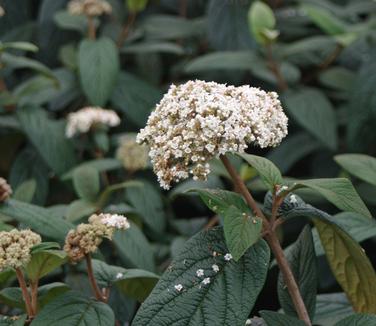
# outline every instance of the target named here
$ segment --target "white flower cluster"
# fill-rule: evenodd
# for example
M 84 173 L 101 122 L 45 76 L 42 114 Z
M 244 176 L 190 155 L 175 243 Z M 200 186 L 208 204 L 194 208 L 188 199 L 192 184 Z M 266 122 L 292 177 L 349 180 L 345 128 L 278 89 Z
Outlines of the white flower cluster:
M 141 145 L 136 142 L 136 138 L 134 134 L 129 134 L 124 136 L 120 139 L 120 143 L 118 148 L 116 154 L 117 159 L 121 161 L 125 169 L 132 172 L 145 169 L 148 165 L 148 149 L 146 145 Z
M 126 217 L 116 214 L 99 214 L 98 216 L 102 224 L 106 225 L 106 226 L 115 228 L 116 229 L 120 229 L 124 230 L 130 228 L 130 225 Z
M 209 161 L 213 158 L 228 152 L 243 152 L 251 143 L 262 147 L 277 146 L 287 134 L 287 118 L 283 111 L 277 94 L 273 92 L 268 93 L 260 89 L 247 86 L 238 87 L 215 83 L 196 80 L 178 86 L 172 85 L 168 91 L 149 118 L 146 127 L 140 131 L 137 138 L 139 143 L 147 143 L 150 147 L 149 155 L 162 188 L 169 189 L 172 182 L 176 182 L 188 178 L 189 174 L 193 175 L 195 179 L 205 180 L 210 171 Z
M 72 15 L 85 15 L 93 17 L 96 16 L 100 16 L 104 14 L 111 14 L 112 10 L 112 7 L 109 2 L 108 2 L 104 0 L 71 0 L 68 4 L 68 12 Z
M 66 129 L 66 137 L 70 138 L 79 133 L 84 133 L 88 132 L 91 128 L 99 125 L 112 127 L 116 126 L 120 124 L 120 119 L 116 112 L 111 110 L 106 110 L 102 108 L 98 107 L 85 107 L 76 112 L 71 113 L 68 115 L 68 119 Z

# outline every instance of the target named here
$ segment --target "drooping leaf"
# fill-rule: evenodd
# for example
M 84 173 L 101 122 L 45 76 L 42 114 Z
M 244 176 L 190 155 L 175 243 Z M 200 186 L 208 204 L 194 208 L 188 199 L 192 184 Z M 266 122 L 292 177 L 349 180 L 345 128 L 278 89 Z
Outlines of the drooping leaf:
M 259 156 L 248 154 L 241 154 L 240 156 L 249 163 L 252 167 L 256 169 L 264 183 L 268 186 L 269 189 L 274 189 L 274 185 L 283 185 L 283 179 L 281 174 L 278 168 L 274 164 L 274 163 L 265 158 Z
M 370 183 L 376 186 L 376 158 L 372 157 L 368 155 L 360 154 L 342 154 L 334 157 L 335 161 L 343 168 L 351 174 L 368 183 Z
M 356 312 L 363 312 L 376 313 L 376 274 L 372 266 L 365 253 L 358 243 L 351 238 L 347 233 L 334 224 L 326 223 L 316 219 L 314 222 L 317 229 L 329 263 L 333 273 L 349 299 L 353 307 Z
M 306 226 L 303 230 L 291 249 L 285 254 L 290 266 L 309 315 L 311 319 L 313 319 L 315 312 L 317 288 L 317 266 L 313 240 L 311 230 L 309 226 Z M 294 305 L 286 287 L 282 274 L 279 272 L 278 283 L 278 295 L 279 301 L 285 313 L 291 316 L 298 318 Z
M 267 326 L 287 326 L 285 325 L 294 326 L 305 326 L 306 324 L 302 321 L 293 317 L 288 316 L 286 315 L 271 311 L 263 310 L 265 311 L 260 311 L 260 314 L 266 323 Z
M 353 325 L 360 326 L 370 326 L 376 324 L 376 317 L 375 315 L 367 314 L 356 314 L 349 316 L 335 324 L 335 326 L 355 326 Z
M 80 44 L 78 53 L 78 57 L 80 80 L 83 90 L 92 104 L 100 106 L 104 106 L 111 95 L 117 81 L 119 72 L 119 64 L 118 51 L 115 44 L 111 39 L 105 37 L 95 40 L 84 39 Z
M 62 219 L 52 216 L 47 209 L 41 207 L 11 199 L 0 206 L 0 213 L 11 218 L 12 218 L 48 238 L 63 242 L 68 231 L 74 228 L 72 224 Z
M 363 202 L 349 180 L 345 178 L 323 178 L 321 179 L 316 179 L 304 180 L 300 181 L 294 185 L 294 189 L 297 189 L 301 187 L 307 187 L 316 191 L 326 198 L 329 201 L 340 209 L 345 211 L 354 212 L 358 213 L 367 217 L 372 217 L 368 209 Z
M 115 322 L 115 317 L 110 307 L 106 304 L 86 297 L 77 292 L 70 291 L 60 296 L 59 296 L 44 307 L 38 314 L 31 324 L 33 326 L 67 326 L 65 325 L 76 326 L 94 325 L 103 326 L 113 326 Z
M 324 144 L 330 149 L 334 150 L 337 148 L 336 119 L 334 110 L 332 105 L 323 92 L 312 88 L 307 88 L 292 92 L 293 91 L 285 92 L 283 98 L 286 108 L 293 118 L 304 128 Z
M 164 274 L 151 294 L 140 308 L 133 323 L 134 326 L 153 325 L 167 326 L 179 322 L 179 325 L 225 325 L 229 324 L 244 325 L 250 311 L 264 283 L 269 264 L 269 248 L 263 240 L 252 246 L 238 262 L 232 260 L 226 261 L 223 256 L 229 251 L 225 246 L 222 228 L 215 228 L 198 234 L 188 241 L 181 252 Z M 204 271 L 204 275 L 197 275 L 200 268 Z M 217 273 L 212 266 L 220 268 Z
M 79 197 L 85 200 L 90 201 L 94 201 L 100 189 L 100 183 L 99 174 L 97 170 L 91 167 L 82 167 L 74 170 L 73 175 L 73 181 L 74 187 Z
M 65 122 L 49 119 L 45 111 L 40 108 L 32 107 L 25 107 L 21 110 L 17 110 L 18 117 L 23 129 L 32 143 L 49 166 L 58 174 L 62 174 L 74 166 L 76 161 L 72 143 L 65 138 L 64 123 Z
M 151 272 L 139 269 L 126 269 L 122 267 L 109 265 L 99 260 L 93 260 L 93 265 L 94 275 L 99 285 L 105 287 L 117 286 L 124 294 L 141 302 L 145 300 L 152 290 L 158 281 L 159 277 L 155 274 Z

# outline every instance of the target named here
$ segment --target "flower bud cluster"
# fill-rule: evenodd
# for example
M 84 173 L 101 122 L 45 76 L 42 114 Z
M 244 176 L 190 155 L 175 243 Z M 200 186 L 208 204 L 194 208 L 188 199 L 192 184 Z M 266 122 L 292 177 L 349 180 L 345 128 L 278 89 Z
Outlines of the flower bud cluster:
M 87 133 L 91 128 L 99 126 L 108 126 L 112 127 L 116 126 L 120 124 L 120 119 L 116 112 L 112 110 L 108 110 L 98 107 L 85 107 L 76 112 L 71 113 L 68 115 L 68 119 L 66 129 L 66 137 L 70 138 L 77 134 L 82 133 Z
M 5 201 L 11 196 L 12 192 L 12 190 L 10 186 L 4 178 L 0 178 L 0 203 Z
M 24 266 L 30 261 L 31 255 L 31 248 L 41 242 L 41 236 L 29 230 L 20 230 L 14 229 L 8 232 L 4 231 L 0 231 L 0 271 L 1 271 L 7 268 L 19 268 Z
M 92 17 L 96 16 L 100 16 L 104 14 L 111 14 L 112 10 L 112 7 L 109 2 L 108 2 L 104 0 L 71 0 L 68 4 L 68 10 L 71 15 L 84 15 Z
M 141 145 L 136 142 L 136 137 L 132 135 L 126 135 L 120 139 L 120 144 L 117 150 L 116 155 L 117 159 L 121 161 L 125 169 L 132 172 L 140 170 L 147 168 L 148 162 L 148 149 L 146 145 Z
M 89 218 L 89 223 L 85 224 L 83 223 L 78 225 L 76 229 L 69 231 L 66 237 L 64 248 L 70 258 L 71 262 L 75 263 L 81 261 L 87 254 L 95 252 L 100 244 L 101 244 L 104 238 L 111 239 L 115 229 L 126 229 L 130 227 L 129 223 L 126 218 L 120 215 L 102 214 L 97 215 L 95 214 Z
M 172 182 L 176 182 L 188 178 L 191 173 L 194 179 L 205 180 L 210 171 L 209 161 L 214 158 L 227 152 L 236 152 L 243 153 L 250 143 L 262 147 L 277 146 L 287 134 L 287 118 L 283 111 L 277 94 L 273 92 L 266 92 L 257 88 L 246 86 L 235 87 L 213 82 L 207 82 L 196 80 L 178 86 L 172 85 L 150 116 L 145 128 L 140 131 L 137 139 L 139 143 L 147 143 L 150 147 L 149 154 L 156 174 L 162 187 L 168 190 Z

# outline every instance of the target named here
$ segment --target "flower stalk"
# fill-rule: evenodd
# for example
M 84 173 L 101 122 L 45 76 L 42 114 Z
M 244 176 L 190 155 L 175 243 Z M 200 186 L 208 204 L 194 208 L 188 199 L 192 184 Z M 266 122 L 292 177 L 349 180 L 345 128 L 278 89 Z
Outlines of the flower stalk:
M 25 303 L 26 311 L 29 318 L 29 319 L 33 319 L 35 315 L 33 310 L 30 296 L 26 283 L 23 273 L 20 268 L 17 268 L 15 269 L 17 278 L 21 289 L 23 298 Z
M 263 234 L 271 249 L 275 257 L 292 300 L 298 315 L 301 320 L 304 321 L 307 326 L 311 326 L 312 324 L 295 279 L 284 253 L 276 233 L 276 229 L 275 224 L 280 224 L 277 214 L 280 203 L 278 196 L 273 195 L 273 201 L 272 216 L 270 221 L 266 218 L 254 199 L 246 186 L 226 156 L 222 155 L 219 157 L 230 175 L 234 183 L 236 188 L 242 195 L 250 208 L 254 211 L 255 215 L 263 220 Z
M 102 292 L 98 285 L 94 276 L 92 264 L 91 254 L 86 254 L 85 257 L 87 266 L 87 270 L 89 281 L 94 293 L 97 300 L 104 302 L 106 302 L 106 300 L 105 298 L 102 294 Z

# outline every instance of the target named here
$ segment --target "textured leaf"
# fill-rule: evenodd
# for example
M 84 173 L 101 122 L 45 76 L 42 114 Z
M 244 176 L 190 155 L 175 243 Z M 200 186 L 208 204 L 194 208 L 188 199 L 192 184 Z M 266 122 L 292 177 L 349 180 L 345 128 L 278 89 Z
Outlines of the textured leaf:
M 288 326 L 286 325 L 293 326 L 305 326 L 306 324 L 302 321 L 298 319 L 282 314 L 276 312 L 263 310 L 265 311 L 260 311 L 260 314 L 268 326 Z
M 58 241 L 63 242 L 68 231 L 74 228 L 72 224 L 62 219 L 56 218 L 49 213 L 47 209 L 37 206 L 17 201 L 18 200 L 9 200 L 0 206 L 0 213 L 10 217 L 39 233 L 44 236 Z
M 322 179 L 314 179 L 299 181 L 294 185 L 294 189 L 302 187 L 307 187 L 312 189 L 316 191 L 326 198 L 329 201 L 340 209 L 346 211 L 355 212 L 368 217 L 372 217 L 369 211 L 361 199 L 351 183 L 348 179 L 344 178 L 324 178 Z
M 317 265 L 315 251 L 310 227 L 306 226 L 293 246 L 286 254 L 286 257 L 293 273 L 309 315 L 312 320 L 315 313 L 317 286 Z M 285 313 L 298 318 L 295 308 L 287 289 L 281 273 L 279 273 L 278 282 L 278 295 L 279 301 Z
M 73 181 L 74 187 L 77 193 L 82 199 L 90 201 L 94 201 L 100 189 L 100 184 L 99 173 L 95 168 L 91 167 L 81 167 L 74 170 L 73 175 Z
M 316 89 L 310 88 L 306 88 L 298 91 L 291 91 L 284 94 L 283 98 L 286 108 L 293 118 L 304 128 L 329 148 L 333 150 L 337 149 L 336 119 L 334 110 L 330 102 L 322 92 Z
M 97 260 L 93 260 L 94 275 L 99 285 L 105 287 L 111 287 L 114 285 L 118 287 L 124 294 L 141 302 L 145 300 L 152 290 L 159 278 L 156 274 L 140 269 L 127 269 L 117 266 L 108 265 L 104 262 Z
M 334 157 L 335 160 L 340 166 L 353 175 L 366 182 L 372 184 L 376 186 L 376 158 L 367 155 L 361 154 L 341 154 L 343 155 L 338 155 Z
M 31 324 L 33 326 L 83 326 L 88 325 L 109 326 L 113 326 L 115 322 L 114 314 L 109 306 L 101 302 L 99 302 L 93 299 L 89 299 L 76 292 L 70 291 L 58 297 L 43 308 Z
M 254 244 L 259 240 L 261 236 L 262 224 L 262 220 L 258 218 L 254 217 L 249 214 L 249 210 L 245 211 L 238 208 L 232 205 L 227 208 L 223 214 L 224 220 L 224 233 L 227 244 L 230 252 L 235 260 L 238 261 L 246 251 L 250 247 Z
M 329 294 L 318 294 L 316 301 L 316 305 L 315 322 L 316 324 L 332 326 L 338 321 L 342 319 L 346 316 L 350 315 L 354 313 L 352 308 L 345 294 L 343 293 L 331 293 Z
M 228 252 L 224 242 L 223 232 L 221 228 L 215 228 L 198 234 L 188 241 L 180 254 L 171 264 L 151 294 L 140 308 L 133 323 L 134 326 L 149 325 L 169 326 L 177 323 L 182 326 L 187 325 L 244 325 L 246 320 L 265 281 L 269 263 L 269 248 L 263 240 L 252 246 L 238 262 L 232 260 L 226 261 L 223 256 Z M 197 276 L 197 269 L 204 269 L 204 276 Z M 217 273 L 213 270 L 213 263 L 220 268 Z M 208 277 L 211 283 L 205 284 L 201 281 Z M 183 286 L 180 290 L 178 285 Z
M 61 174 L 65 172 L 75 165 L 76 160 L 72 143 L 65 138 L 64 123 L 63 121 L 56 121 L 48 118 L 46 112 L 39 108 L 33 107 L 26 107 L 21 110 L 17 110 L 18 116 L 23 129 L 32 143 L 36 148 L 45 161 L 57 174 Z
M 365 253 L 358 243 L 351 238 L 348 234 L 335 225 L 323 222 L 316 219 L 314 222 L 317 229 L 331 269 L 337 280 L 347 295 L 353 307 L 356 312 L 363 312 L 376 313 L 376 275 L 372 266 Z
M 270 189 L 274 189 L 274 185 L 283 185 L 283 179 L 281 174 L 278 168 L 274 164 L 274 163 L 265 158 L 259 156 L 247 154 L 241 154 L 240 156 L 250 164 L 254 168 L 255 168 L 263 181 L 268 187 Z
M 145 181 L 141 186 L 137 187 L 129 187 L 126 191 L 126 196 L 130 204 L 134 207 L 136 212 L 140 214 L 146 224 L 154 231 L 161 234 L 164 230 L 166 225 L 166 220 L 165 213 L 163 209 L 163 204 L 160 192 L 156 189 L 149 183 Z
M 104 106 L 111 95 L 117 81 L 119 72 L 119 64 L 118 51 L 113 41 L 107 38 L 101 38 L 97 40 L 90 40 L 86 39 L 81 42 L 79 47 L 78 58 L 80 79 L 83 90 L 92 104 L 100 106 Z
M 125 113 L 126 117 L 138 126 L 144 126 L 150 113 L 162 96 L 159 90 L 133 75 L 122 72 L 119 77 L 117 84 L 111 97 L 111 103 L 117 108 Z
M 376 325 L 376 317 L 375 315 L 365 314 L 355 314 L 350 316 L 349 316 L 335 324 L 335 326 L 367 326 Z

